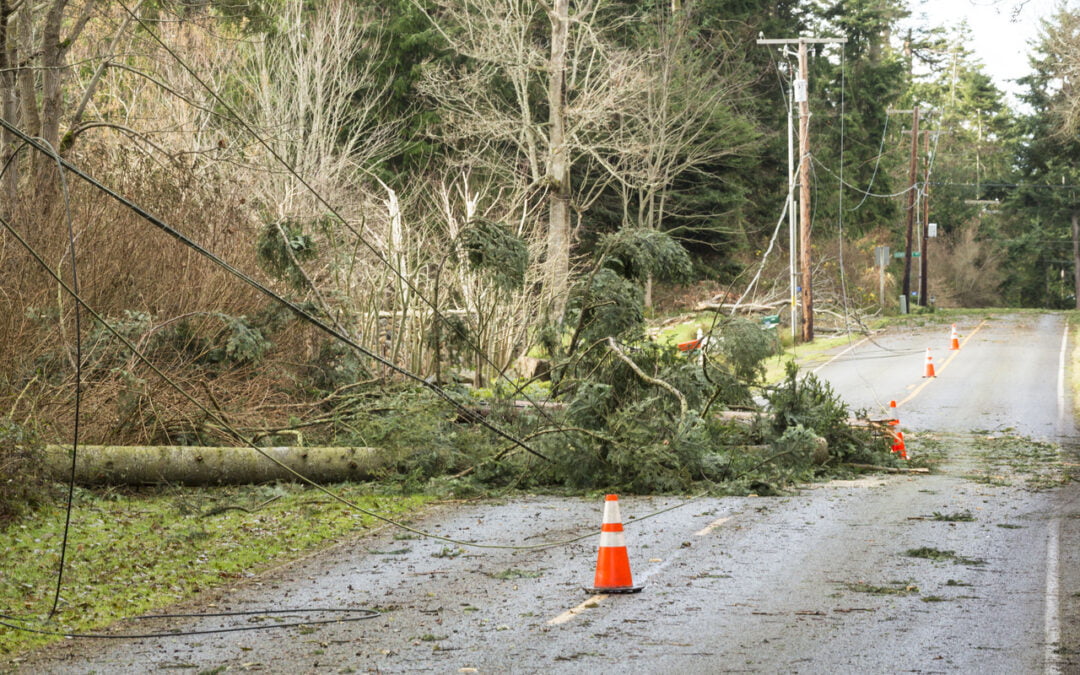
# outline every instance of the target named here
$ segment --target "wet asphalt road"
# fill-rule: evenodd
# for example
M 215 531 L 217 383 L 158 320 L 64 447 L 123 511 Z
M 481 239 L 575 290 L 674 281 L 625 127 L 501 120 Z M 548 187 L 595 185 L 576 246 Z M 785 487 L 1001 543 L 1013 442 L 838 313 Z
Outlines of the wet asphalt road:
M 57 673 L 240 670 L 277 672 L 766 673 L 995 673 L 1080 672 L 1076 624 L 1080 563 L 1075 552 L 1080 535 L 1080 493 L 1075 486 L 1038 491 L 1000 466 L 1001 480 L 971 480 L 984 461 L 949 440 L 994 432 L 1070 441 L 1073 434 L 1068 388 L 1059 386 L 1064 321 L 1056 315 L 1024 315 L 961 326 L 965 348 L 949 354 L 947 326 L 886 333 L 844 352 L 817 372 L 857 405 L 881 412 L 892 398 L 915 453 L 919 436 L 935 437 L 949 457 L 945 470 L 930 476 L 881 476 L 809 487 L 790 497 L 684 500 L 626 496 L 620 500 L 635 581 L 647 587 L 637 596 L 595 596 L 586 591 L 594 572 L 602 499 L 539 498 L 438 506 L 415 525 L 450 538 L 499 545 L 524 546 L 585 536 L 584 540 L 540 550 L 471 547 L 433 539 L 409 539 L 391 531 L 348 543 L 202 602 L 218 610 L 330 606 L 377 608 L 382 612 L 376 619 L 303 628 L 113 642 L 72 641 L 33 656 L 20 670 Z M 915 548 L 955 552 L 955 559 L 929 560 L 905 554 Z M 922 379 L 926 346 L 932 346 L 938 378 Z M 177 624 L 188 630 L 221 626 L 220 618 Z M 935 520 L 936 515 L 970 513 L 973 521 Z

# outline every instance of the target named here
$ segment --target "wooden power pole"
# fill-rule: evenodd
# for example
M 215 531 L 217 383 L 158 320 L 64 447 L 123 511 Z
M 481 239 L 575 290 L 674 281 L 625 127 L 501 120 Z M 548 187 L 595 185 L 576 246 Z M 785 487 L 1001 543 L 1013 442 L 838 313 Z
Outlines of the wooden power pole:
M 810 163 L 808 83 L 808 64 L 807 49 L 805 41 L 800 40 L 798 53 L 800 78 L 803 82 L 801 96 L 795 95 L 799 106 L 799 148 L 800 166 L 799 175 L 800 189 L 799 202 L 801 289 L 801 297 L 803 308 L 801 319 L 801 334 L 803 342 L 809 342 L 814 339 L 810 220 L 810 187 L 809 183 Z
M 920 265 L 920 278 L 919 301 L 920 306 L 927 307 L 929 294 L 928 287 L 928 268 L 929 224 L 930 174 L 932 167 L 930 152 L 930 129 L 923 131 L 924 139 L 924 150 L 925 162 L 924 185 L 922 197 L 922 239 Z
M 910 301 L 912 247 L 915 215 L 915 200 L 918 176 L 918 164 L 917 157 L 919 133 L 919 109 L 917 105 L 912 112 L 913 117 L 912 126 L 912 141 L 909 174 L 910 183 L 907 202 L 906 235 L 903 284 L 904 306 L 907 306 Z
M 807 44 L 844 44 L 847 38 L 799 38 L 797 39 L 759 39 L 756 44 L 769 45 L 798 45 L 798 74 L 793 87 L 795 100 L 799 105 L 799 188 L 799 236 L 801 279 L 800 299 L 802 304 L 801 325 L 801 338 L 805 343 L 814 340 L 813 313 L 812 273 L 810 238 L 810 217 L 811 213 L 809 176 L 810 170 L 809 121 L 810 117 L 808 97 L 808 65 Z M 788 225 L 794 227 L 793 222 Z

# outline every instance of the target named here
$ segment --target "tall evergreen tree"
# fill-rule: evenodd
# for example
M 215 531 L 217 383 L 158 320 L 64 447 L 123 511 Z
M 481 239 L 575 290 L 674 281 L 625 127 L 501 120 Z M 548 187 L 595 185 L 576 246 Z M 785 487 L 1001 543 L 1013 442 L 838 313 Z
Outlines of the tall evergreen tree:
M 820 14 L 820 31 L 848 38 L 838 57 L 819 47 L 812 68 L 811 86 L 818 82 L 816 97 L 822 101 L 817 123 L 823 137 L 815 145 L 814 154 L 817 161 L 818 192 L 822 197 L 816 207 L 817 222 L 836 223 L 842 218 L 845 230 L 857 235 L 882 227 L 895 229 L 901 213 L 897 199 L 868 198 L 866 193 L 887 194 L 897 191 L 893 176 L 899 159 L 896 154 L 885 154 L 884 134 L 887 129 L 889 111 L 904 95 L 907 84 L 903 55 L 890 43 L 896 24 L 908 14 L 901 0 L 845 0 L 826 7 Z M 845 186 L 842 191 L 837 188 L 842 173 Z
M 1075 92 L 1071 74 L 1066 68 L 1068 55 L 1062 52 L 1071 42 L 1080 50 L 1080 42 L 1071 37 L 1080 23 L 1080 10 L 1063 9 L 1044 23 L 1031 63 L 1033 73 L 1020 81 L 1028 87 L 1021 99 L 1034 111 L 1021 121 L 1025 138 L 1017 158 L 1020 186 L 1009 199 L 1010 219 L 1007 231 L 1010 260 L 1010 276 L 1005 288 L 1009 302 L 1023 306 L 1080 307 L 1080 280 L 1077 273 L 1077 250 L 1080 238 L 1080 141 L 1065 123 Z

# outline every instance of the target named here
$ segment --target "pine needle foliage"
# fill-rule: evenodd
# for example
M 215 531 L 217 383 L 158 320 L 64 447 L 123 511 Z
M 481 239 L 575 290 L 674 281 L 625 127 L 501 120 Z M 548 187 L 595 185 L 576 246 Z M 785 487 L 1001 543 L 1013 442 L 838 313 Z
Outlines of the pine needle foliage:
M 769 390 L 766 395 L 772 415 L 766 436 L 771 437 L 776 444 L 787 446 L 800 442 L 802 431 L 797 433 L 791 430 L 809 430 L 827 441 L 830 459 L 842 461 L 858 461 L 889 462 L 888 445 L 884 437 L 873 435 L 869 430 L 853 428 L 849 422 L 852 413 L 828 383 L 809 373 L 800 377 L 799 368 L 792 362 L 787 362 L 785 380 L 779 385 Z M 865 411 L 857 411 L 856 416 L 865 418 Z
M 548 469 L 550 481 L 578 488 L 600 488 L 642 493 L 687 491 L 702 480 L 724 480 L 731 476 L 732 447 L 746 443 L 746 433 L 722 424 L 713 413 L 734 406 L 753 406 L 752 389 L 761 376 L 760 361 L 772 353 L 759 347 L 760 335 L 746 331 L 740 322 L 723 326 L 717 343 L 746 341 L 751 344 L 685 355 L 675 347 L 640 338 L 631 341 L 596 343 L 573 360 L 560 384 L 568 405 L 564 423 L 570 431 L 548 437 L 542 448 L 555 460 Z M 730 338 L 722 329 L 731 328 Z
M 458 235 L 459 243 L 471 267 L 489 278 L 496 288 L 506 291 L 510 291 L 521 288 L 524 284 L 529 263 L 528 247 L 526 242 L 505 226 L 485 219 L 475 219 Z
M 497 444 L 488 430 L 463 417 L 462 411 L 425 388 L 408 385 L 387 388 L 375 385 L 359 389 L 346 400 L 339 400 L 334 413 L 336 419 L 334 445 L 377 447 L 387 460 L 385 480 L 407 491 L 418 489 L 432 479 L 457 473 L 483 463 L 497 452 Z M 464 392 L 454 392 L 465 407 L 476 410 L 481 407 L 479 402 Z
M 780 347 L 775 331 L 763 330 L 758 323 L 744 319 L 733 319 L 722 326 L 721 334 L 723 338 L 720 342 L 719 349 L 735 377 L 744 382 L 757 382 L 763 379 L 766 371 L 765 360 L 776 354 Z
M 256 254 L 259 264 L 267 273 L 285 282 L 295 290 L 302 290 L 306 283 L 300 263 L 313 259 L 317 253 L 317 247 L 313 236 L 305 232 L 301 224 L 292 219 L 281 223 L 274 222 L 265 224 L 261 229 L 256 246 Z
M 565 314 L 565 325 L 577 326 L 568 351 L 574 352 L 578 345 L 590 345 L 611 336 L 631 340 L 637 339 L 643 334 L 644 322 L 644 293 L 639 286 L 610 269 L 599 269 L 591 276 L 584 279 L 572 288 Z M 556 352 L 561 351 L 557 346 L 552 345 Z
M 686 249 L 667 233 L 652 229 L 651 228 L 625 228 L 601 238 L 600 242 L 602 249 L 606 251 L 605 266 L 611 269 L 627 279 L 642 281 L 651 278 L 664 281 L 683 282 L 688 281 L 691 277 L 693 266 Z

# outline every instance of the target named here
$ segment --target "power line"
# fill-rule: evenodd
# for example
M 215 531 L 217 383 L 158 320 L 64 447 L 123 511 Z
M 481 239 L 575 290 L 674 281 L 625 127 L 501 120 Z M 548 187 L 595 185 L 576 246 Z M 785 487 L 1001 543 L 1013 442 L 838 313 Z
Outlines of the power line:
M 814 156 L 811 156 L 812 161 L 828 173 L 842 182 L 843 186 L 858 193 L 862 194 L 868 197 L 887 199 L 893 199 L 905 195 L 914 189 L 918 186 L 911 186 L 897 192 L 886 194 L 869 192 L 842 179 L 837 172 L 831 169 Z
M 880 165 L 881 160 L 884 154 L 884 149 L 888 126 L 889 116 L 886 114 L 882 135 L 874 165 L 874 169 L 868 185 L 865 190 L 859 190 L 863 193 L 863 197 L 859 204 L 849 210 L 853 211 L 858 210 L 870 196 L 877 196 L 870 192 L 876 179 Z M 845 185 L 841 176 L 841 185 Z
M 987 188 L 1030 189 L 1045 189 L 1068 190 L 1080 189 L 1080 185 L 1076 184 L 1028 183 L 1008 183 L 1004 182 L 994 183 L 988 183 L 984 182 L 976 183 L 968 183 L 945 181 L 932 181 L 930 185 L 941 186 Z
M 356 237 L 358 242 L 374 255 L 378 261 L 395 274 L 419 300 L 431 309 L 435 318 L 456 334 L 485 363 L 493 368 L 501 378 L 513 384 L 503 369 L 499 368 L 490 358 L 456 323 L 449 320 L 427 296 L 384 255 L 355 228 L 349 223 L 347 219 L 288 162 L 221 96 L 185 61 L 140 17 L 121 0 L 119 4 L 130 17 L 186 72 L 202 87 L 227 114 L 227 118 L 238 125 L 253 138 L 335 218 Z M 534 409 L 551 424 L 559 426 L 542 407 L 532 400 L 526 392 L 518 389 L 518 393 L 532 404 Z M 338 326 L 339 333 L 344 334 L 344 330 Z
M 173 238 L 264 295 L 288 309 L 299 318 L 377 362 L 434 392 L 465 415 L 467 419 L 483 426 L 506 440 L 536 456 L 550 462 L 550 459 L 524 442 L 498 427 L 456 400 L 441 387 L 366 348 L 339 330 L 318 319 L 291 301 L 279 295 L 252 277 L 240 270 L 133 202 L 115 192 L 57 154 L 34 138 L 27 135 L 4 118 L 0 117 L 0 125 L 29 146 L 47 156 L 54 159 L 65 169 L 118 202 Z
M 762 38 L 755 42 L 760 45 L 798 45 L 799 77 L 794 83 L 794 99 L 799 105 L 799 121 L 800 195 L 799 199 L 800 213 L 799 223 L 800 233 L 800 259 L 802 278 L 801 296 L 803 307 L 801 319 L 803 340 L 808 343 L 814 339 L 813 314 L 812 272 L 810 248 L 810 225 L 811 214 L 809 125 L 810 117 L 808 94 L 808 65 L 807 44 L 846 44 L 847 38 L 822 38 L 768 39 Z

